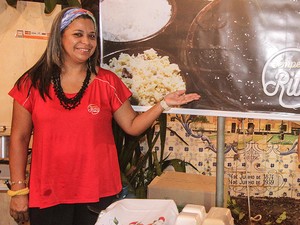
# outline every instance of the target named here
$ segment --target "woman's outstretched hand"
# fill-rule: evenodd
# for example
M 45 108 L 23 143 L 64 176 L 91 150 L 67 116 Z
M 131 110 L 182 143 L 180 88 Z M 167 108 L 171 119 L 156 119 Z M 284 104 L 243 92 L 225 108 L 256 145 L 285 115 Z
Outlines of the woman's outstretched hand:
M 189 103 L 190 102 L 195 100 L 199 100 L 201 96 L 199 94 L 195 93 L 191 93 L 187 94 L 185 92 L 187 91 L 183 90 L 179 90 L 174 92 L 173 92 L 166 95 L 164 98 L 165 101 L 169 107 L 174 107 Z

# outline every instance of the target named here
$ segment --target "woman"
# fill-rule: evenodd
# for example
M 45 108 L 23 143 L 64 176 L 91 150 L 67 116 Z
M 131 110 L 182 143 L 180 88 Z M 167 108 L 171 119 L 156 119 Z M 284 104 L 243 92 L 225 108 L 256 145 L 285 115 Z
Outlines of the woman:
M 129 101 L 131 93 L 116 75 L 97 66 L 98 55 L 97 48 L 97 28 L 94 16 L 89 11 L 79 8 L 68 8 L 61 11 L 54 20 L 46 50 L 36 64 L 21 76 L 9 94 L 14 98 L 13 108 L 12 129 L 10 141 L 10 160 L 11 188 L 8 192 L 11 197 L 10 214 L 19 223 L 30 219 L 30 225 L 67 225 L 76 224 L 85 225 L 94 224 L 97 219 L 97 215 L 90 212 L 87 207 L 90 203 L 104 209 L 111 203 L 114 195 L 120 192 L 121 186 L 119 167 L 112 129 L 112 118 L 116 121 L 124 131 L 131 135 L 139 135 L 149 127 L 161 113 L 169 107 L 181 105 L 200 98 L 199 94 L 185 94 L 183 90 L 168 94 L 163 100 L 142 114 L 138 114 L 133 110 Z M 33 137 L 32 156 L 30 174 L 30 183 L 27 188 L 26 176 L 25 178 L 28 145 L 33 131 Z

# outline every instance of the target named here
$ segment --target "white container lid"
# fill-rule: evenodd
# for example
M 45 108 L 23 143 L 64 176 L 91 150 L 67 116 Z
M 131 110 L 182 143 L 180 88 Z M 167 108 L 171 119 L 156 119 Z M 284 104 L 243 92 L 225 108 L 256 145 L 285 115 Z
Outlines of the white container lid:
M 197 213 L 184 212 L 180 212 L 180 213 L 177 218 L 176 221 L 175 225 L 201 225 L 202 221 L 199 214 Z
M 212 207 L 209 211 L 205 219 L 204 220 L 202 225 L 234 225 L 234 220 L 231 214 L 231 211 L 227 208 L 216 207 Z
M 183 212 L 195 213 L 199 215 L 201 222 L 202 223 L 206 216 L 207 215 L 206 212 L 205 206 L 201 205 L 192 204 L 188 204 L 182 209 L 182 213 Z

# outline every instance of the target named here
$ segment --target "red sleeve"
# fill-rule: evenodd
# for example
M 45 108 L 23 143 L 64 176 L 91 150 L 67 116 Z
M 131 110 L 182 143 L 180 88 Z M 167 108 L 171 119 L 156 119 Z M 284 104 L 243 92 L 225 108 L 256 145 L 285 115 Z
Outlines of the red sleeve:
M 112 111 L 114 112 L 121 107 L 122 104 L 131 97 L 132 93 L 118 76 L 112 72 L 101 68 L 100 70 L 102 71 L 102 75 L 105 74 L 106 78 L 112 87 L 113 92 L 111 98 L 111 103 Z
M 25 78 L 21 80 L 21 83 L 19 87 L 16 85 L 10 90 L 8 94 L 21 105 L 31 113 L 32 113 L 32 101 L 30 97 L 31 97 L 31 83 L 28 78 L 27 80 Z

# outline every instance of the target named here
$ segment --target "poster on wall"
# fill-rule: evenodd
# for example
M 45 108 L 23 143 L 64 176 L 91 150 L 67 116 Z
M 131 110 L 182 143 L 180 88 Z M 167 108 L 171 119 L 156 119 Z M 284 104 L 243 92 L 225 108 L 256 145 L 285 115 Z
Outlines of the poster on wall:
M 177 89 L 185 89 L 189 92 L 197 92 L 202 96 L 200 100 L 183 106 L 176 111 L 193 114 L 256 118 L 300 120 L 299 110 L 300 106 L 299 96 L 300 92 L 300 31 L 298 27 L 300 19 L 300 5 L 297 1 L 283 0 L 260 1 L 254 0 L 152 0 L 122 0 L 102 0 L 99 6 L 101 31 L 101 60 L 103 67 L 116 73 L 133 92 L 132 105 L 137 107 L 149 106 L 160 100 L 166 94 Z

